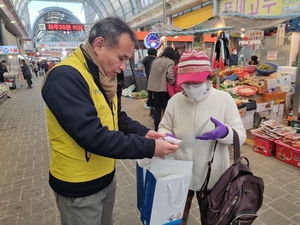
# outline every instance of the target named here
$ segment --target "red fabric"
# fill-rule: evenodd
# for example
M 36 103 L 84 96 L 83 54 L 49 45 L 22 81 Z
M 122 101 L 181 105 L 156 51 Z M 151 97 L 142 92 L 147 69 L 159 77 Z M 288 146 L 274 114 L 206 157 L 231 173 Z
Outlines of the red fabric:
M 224 63 L 221 57 L 219 60 L 219 67 L 220 69 L 224 69 L 225 65 L 224 67 Z M 218 63 L 216 59 L 216 57 L 214 57 L 212 67 L 214 69 L 218 68 L 217 67 Z
M 178 72 L 178 65 L 179 64 L 175 65 L 174 70 L 175 83 L 174 86 L 172 85 L 168 82 L 167 83 L 167 89 L 170 97 L 171 97 L 177 93 L 182 91 L 182 89 L 181 85 L 179 85 L 177 84 Z
M 54 68 L 55 64 L 54 62 L 50 62 L 48 66 L 49 71 L 53 66 Z

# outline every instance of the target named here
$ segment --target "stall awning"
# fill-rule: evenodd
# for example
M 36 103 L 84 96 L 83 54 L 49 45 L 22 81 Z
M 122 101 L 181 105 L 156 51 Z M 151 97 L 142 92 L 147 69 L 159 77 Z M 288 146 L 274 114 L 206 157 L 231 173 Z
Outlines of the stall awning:
M 191 35 L 189 36 L 179 36 L 176 38 L 175 38 L 172 36 L 168 36 L 167 39 L 168 41 L 181 42 L 193 42 L 193 36 Z M 143 41 L 145 37 L 149 32 L 150 31 L 137 31 L 135 32 L 138 40 Z

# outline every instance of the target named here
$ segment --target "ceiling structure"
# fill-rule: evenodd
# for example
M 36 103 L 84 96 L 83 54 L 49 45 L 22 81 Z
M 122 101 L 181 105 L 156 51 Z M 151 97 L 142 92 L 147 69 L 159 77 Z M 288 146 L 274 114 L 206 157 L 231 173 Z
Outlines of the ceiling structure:
M 85 32 L 79 31 L 52 31 L 40 30 L 39 25 L 42 24 L 52 23 L 63 24 L 80 24 L 81 22 L 72 12 L 64 8 L 60 7 L 48 7 L 39 11 L 39 16 L 35 20 L 33 24 L 32 33 L 33 38 L 35 42 L 57 42 L 76 41 L 80 41 L 86 39 Z
M 28 27 L 26 23 L 25 24 L 22 20 L 20 16 L 15 9 L 15 7 L 14 2 L 19 3 L 15 1 L 21 1 L 26 2 L 26 0 L 11 0 L 13 1 L 7 0 L 0 0 L 0 18 L 3 22 L 6 29 L 12 34 L 17 37 L 26 38 L 24 39 L 30 38 L 30 27 Z
M 90 18 L 86 15 L 86 24 L 91 24 L 100 19 L 110 16 L 117 16 L 121 17 L 133 28 L 140 28 L 150 26 L 167 17 L 191 8 L 212 1 L 208 0 L 165 0 L 165 9 L 163 6 L 163 0 L 47 0 L 47 2 L 82 3 L 86 12 L 89 11 Z M 17 36 L 28 36 L 32 38 L 34 42 L 44 40 L 55 41 L 72 40 L 84 38 L 78 33 L 68 33 L 58 32 L 54 35 L 48 31 L 39 31 L 38 28 L 39 28 L 38 24 L 45 23 L 56 23 L 59 21 L 62 23 L 80 23 L 79 19 L 69 10 L 59 7 L 48 7 L 42 10 L 34 23 L 31 34 L 28 35 L 28 31 L 24 30 L 22 26 L 22 19 L 30 2 L 38 0 L 0 0 L 0 6 L 3 1 L 7 5 L 9 4 L 13 6 L 8 10 L 8 13 L 13 12 L 14 14 L 10 20 L 16 19 L 17 25 L 6 24 L 6 29 Z M 2 13 L 3 8 L 0 7 L 0 18 L 6 16 L 6 12 Z M 166 12 L 164 16 L 162 12 Z M 5 19 L 9 21 L 9 17 Z

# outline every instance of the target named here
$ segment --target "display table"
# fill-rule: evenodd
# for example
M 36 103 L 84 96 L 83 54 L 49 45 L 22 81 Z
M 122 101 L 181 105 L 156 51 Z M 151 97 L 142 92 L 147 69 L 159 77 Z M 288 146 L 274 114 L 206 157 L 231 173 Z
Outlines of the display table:
M 147 78 L 144 74 L 144 71 L 142 70 L 135 70 L 135 77 L 133 77 L 132 72 L 131 70 L 125 70 L 124 73 L 124 79 L 125 87 L 129 87 L 130 85 L 135 84 L 136 86 L 136 91 L 148 90 L 147 89 Z
M 19 74 L 5 73 L 3 74 L 4 78 L 4 81 L 8 84 L 9 88 L 14 88 L 15 90 L 16 86 L 16 82 L 17 76 Z

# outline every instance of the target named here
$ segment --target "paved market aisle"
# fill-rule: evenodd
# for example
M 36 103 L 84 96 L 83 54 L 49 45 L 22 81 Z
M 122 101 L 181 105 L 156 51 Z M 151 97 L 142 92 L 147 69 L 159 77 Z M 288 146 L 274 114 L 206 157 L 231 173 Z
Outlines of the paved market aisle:
M 14 92 L 14 98 L 6 99 L 0 106 L 0 221 L 0 225 L 56 225 L 60 224 L 59 218 L 52 192 L 48 185 L 49 151 L 44 113 L 44 105 L 39 90 L 42 77 L 33 78 L 34 89 L 26 89 L 26 85 Z M 259 218 L 255 221 L 254 225 L 300 225 L 300 168 L 296 168 L 278 161 L 273 157 L 266 157 L 253 152 L 252 146 L 245 144 L 242 148 L 242 155 L 249 157 L 251 168 L 255 174 L 264 178 L 265 184 L 265 193 L 264 204 L 259 214 Z M 114 216 L 116 225 L 140 225 L 139 214 L 136 205 L 135 160 L 119 160 L 117 164 L 117 179 L 118 185 Z M 123 98 L 123 109 L 132 117 L 149 127 L 153 127 L 153 121 L 148 115 L 150 111 L 143 109 L 143 101 Z M 188 225 L 199 225 L 199 211 L 194 203 Z

